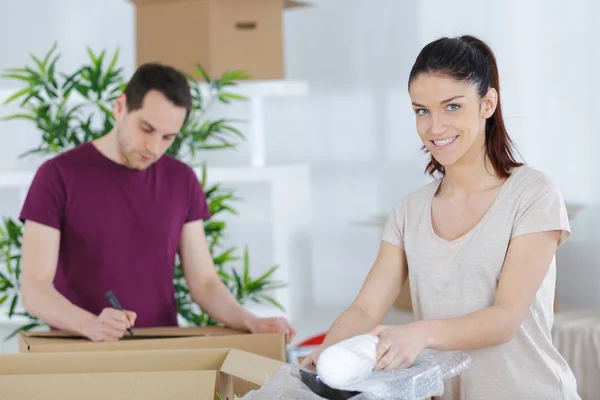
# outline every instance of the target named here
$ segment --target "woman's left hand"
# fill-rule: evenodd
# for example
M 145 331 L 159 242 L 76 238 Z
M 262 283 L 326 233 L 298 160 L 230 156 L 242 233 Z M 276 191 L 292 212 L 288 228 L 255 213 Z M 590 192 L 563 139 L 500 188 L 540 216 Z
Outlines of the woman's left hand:
M 419 324 L 411 323 L 406 325 L 392 326 L 379 326 L 369 333 L 379 337 L 379 342 L 377 348 L 377 364 L 375 368 L 377 370 L 381 369 L 390 370 L 407 368 L 411 366 L 419 355 L 426 347 L 426 333 Z

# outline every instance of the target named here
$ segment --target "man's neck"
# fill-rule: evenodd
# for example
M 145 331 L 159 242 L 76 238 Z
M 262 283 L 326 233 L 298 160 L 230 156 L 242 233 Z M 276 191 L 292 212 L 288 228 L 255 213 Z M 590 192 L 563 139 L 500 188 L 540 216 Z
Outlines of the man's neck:
M 107 158 L 114 162 L 122 165 L 124 164 L 122 155 L 121 155 L 118 144 L 116 138 L 116 133 L 114 129 L 105 135 L 99 138 L 92 141 L 92 143 L 101 154 Z

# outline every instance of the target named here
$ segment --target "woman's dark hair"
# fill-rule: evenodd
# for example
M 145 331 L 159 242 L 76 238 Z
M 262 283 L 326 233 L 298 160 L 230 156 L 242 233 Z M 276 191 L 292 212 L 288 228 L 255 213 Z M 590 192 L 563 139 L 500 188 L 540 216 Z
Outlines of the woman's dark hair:
M 498 91 L 498 102 L 494 114 L 486 121 L 485 134 L 486 153 L 490 160 L 497 175 L 506 179 L 510 174 L 512 169 L 523 164 L 516 161 L 512 152 L 513 144 L 505 127 L 502 115 L 500 96 L 499 74 L 495 56 L 489 46 L 481 40 L 469 35 L 452 38 L 443 37 L 428 44 L 422 49 L 415 62 L 410 73 L 408 84 L 409 88 L 413 80 L 421 73 L 429 73 L 438 74 L 477 85 L 479 97 L 483 97 L 491 87 Z M 426 172 L 433 176 L 436 172 L 445 175 L 444 167 L 431 156 L 430 160 L 426 168 Z
M 147 63 L 138 67 L 129 81 L 124 91 L 126 98 L 126 103 L 128 111 L 135 111 L 141 108 L 146 95 L 150 90 L 155 90 L 163 94 L 169 101 L 175 105 L 186 109 L 186 115 L 185 120 L 187 120 L 192 107 L 191 93 L 189 84 L 185 75 L 174 68 L 170 66 L 157 63 Z

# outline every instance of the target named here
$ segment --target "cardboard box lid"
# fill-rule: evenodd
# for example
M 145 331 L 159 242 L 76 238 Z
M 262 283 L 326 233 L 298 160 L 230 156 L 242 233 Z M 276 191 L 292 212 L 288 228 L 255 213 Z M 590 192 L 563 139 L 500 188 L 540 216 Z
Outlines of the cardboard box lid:
M 266 376 L 274 374 L 283 362 L 247 352 L 243 350 L 228 348 L 218 349 L 180 349 L 158 350 L 139 350 L 51 353 L 11 354 L 0 355 L 0 375 L 17 375 L 101 373 L 180 371 L 205 370 L 217 370 L 258 385 L 262 385 Z
M 145 339 L 168 338 L 195 336 L 213 336 L 226 335 L 247 334 L 249 333 L 235 329 L 222 327 L 207 326 L 205 327 L 163 327 L 141 328 L 134 328 L 134 336 L 132 339 L 127 332 L 123 340 L 135 339 L 136 338 Z M 53 338 L 60 339 L 74 339 L 89 340 L 78 335 L 69 332 L 61 331 L 48 331 L 44 332 L 34 331 L 29 331 L 25 332 L 20 332 L 19 336 L 25 338 L 27 342 L 33 342 L 38 338 L 49 339 Z
M 308 1 L 296 0 L 245 0 L 248 1 L 279 1 L 279 2 L 283 1 L 284 8 L 291 8 L 306 7 L 312 5 Z M 180 1 L 184 1 L 184 0 L 129 0 L 137 6 L 142 6 L 155 3 L 169 3 Z M 215 1 L 213 0 L 192 0 L 195 1 Z M 186 2 L 190 0 L 185 0 Z
M 235 348 L 281 361 L 287 361 L 286 337 L 284 333 L 269 333 L 255 334 L 226 328 L 208 327 L 181 328 L 177 327 L 171 328 L 139 328 L 135 330 L 135 336 L 112 342 L 94 342 L 88 339 L 63 332 L 54 331 L 50 332 L 23 332 L 18 335 L 19 351 L 25 353 L 100 351 L 149 350 L 195 348 Z
M 273 375 L 285 363 L 236 349 L 183 349 L 177 350 L 118 351 L 98 352 L 20 354 L 0 355 L 0 384 L 4 388 L 9 387 L 12 394 L 19 395 L 37 393 L 57 399 L 73 398 L 77 395 L 88 391 L 86 398 L 103 398 L 99 395 L 106 392 L 108 386 L 113 393 L 120 392 L 110 397 L 116 399 L 173 398 L 174 395 L 185 395 L 177 398 L 212 398 L 215 387 L 219 385 L 218 374 L 222 373 L 245 380 L 259 386 L 263 384 L 266 378 Z M 232 389 L 222 386 L 223 392 Z

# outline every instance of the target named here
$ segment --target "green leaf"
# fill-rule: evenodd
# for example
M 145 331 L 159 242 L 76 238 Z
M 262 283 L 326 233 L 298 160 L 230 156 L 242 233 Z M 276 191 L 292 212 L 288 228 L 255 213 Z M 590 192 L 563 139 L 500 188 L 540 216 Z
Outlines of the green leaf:
M 240 101 L 249 99 L 248 98 L 248 97 L 231 93 L 226 93 L 224 92 L 219 95 L 219 99 L 221 102 L 228 103 L 232 100 L 240 100 Z
M 28 87 L 21 90 L 20 90 L 12 95 L 3 102 L 3 105 L 5 105 L 9 104 L 18 98 L 24 95 L 32 92 L 32 89 Z
M 200 76 L 202 76 L 205 81 L 205 82 L 210 83 L 211 81 L 211 80 L 205 69 L 199 64 L 196 65 L 197 69 L 195 72 L 195 75 Z
M 248 285 L 250 283 L 249 272 L 249 258 L 248 249 L 249 248 L 245 247 L 244 252 L 244 267 L 243 269 L 244 277 L 243 279 L 244 285 Z
M 12 317 L 16 308 L 17 303 L 18 299 L 18 297 L 19 296 L 15 295 L 14 296 L 11 303 L 8 315 L 10 317 Z
M 266 295 L 261 295 L 257 297 L 259 298 L 266 301 L 272 305 L 276 307 L 282 311 L 285 311 L 284 307 L 281 304 L 271 297 Z
M 25 82 L 30 83 L 33 81 L 31 77 L 26 76 L 14 73 L 9 73 L 11 74 L 1 74 L 2 78 L 20 80 Z
M 232 270 L 236 285 L 236 291 L 238 298 L 244 295 L 244 286 L 240 277 L 236 270 Z
M 246 80 L 251 79 L 251 76 L 245 71 L 241 70 L 237 70 L 235 71 L 229 71 L 222 74 L 218 81 L 220 82 L 221 86 L 227 86 L 232 84 L 236 81 L 241 80 Z
M 4 295 L 1 299 L 0 297 L 0 305 L 1 305 L 8 299 L 8 295 Z
M 19 119 L 26 119 L 34 121 L 36 121 L 36 117 L 32 115 L 24 114 L 14 114 L 1 118 L 0 120 L 5 121 Z
M 5 340 L 9 340 L 11 339 L 21 332 L 29 331 L 37 327 L 38 327 L 46 325 L 40 322 L 33 322 L 28 324 L 27 324 L 18 328 L 8 335 L 5 339 Z

